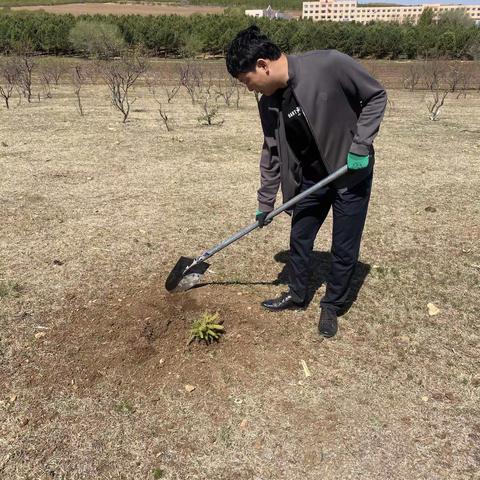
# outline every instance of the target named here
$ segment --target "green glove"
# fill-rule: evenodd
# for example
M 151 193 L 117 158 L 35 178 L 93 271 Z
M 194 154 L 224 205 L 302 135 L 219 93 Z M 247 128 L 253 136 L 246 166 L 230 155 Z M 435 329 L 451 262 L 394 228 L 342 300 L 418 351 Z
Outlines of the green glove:
M 349 152 L 347 158 L 347 162 L 348 170 L 358 170 L 363 169 L 368 167 L 369 163 L 369 156 L 362 156 Z
M 271 219 L 266 221 L 266 218 L 269 212 L 263 212 L 257 209 L 255 218 L 258 222 L 259 224 L 259 228 L 261 228 L 266 225 L 267 225 L 272 221 Z

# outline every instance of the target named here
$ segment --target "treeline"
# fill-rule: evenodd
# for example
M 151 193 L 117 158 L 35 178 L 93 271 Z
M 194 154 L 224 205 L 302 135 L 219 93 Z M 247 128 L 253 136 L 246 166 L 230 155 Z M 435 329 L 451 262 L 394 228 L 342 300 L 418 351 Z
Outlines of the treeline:
M 182 5 L 207 5 L 229 7 L 234 8 L 238 8 L 243 11 L 246 9 L 265 9 L 269 3 L 274 10 L 291 10 L 302 11 L 302 2 L 299 0 L 273 0 L 266 3 L 262 0 L 189 0 L 182 2 Z M 78 3 L 79 0 L 0 0 L 0 7 L 10 7 L 30 5 L 50 5 L 61 4 Z M 107 2 L 110 0 L 82 0 L 82 3 L 98 3 Z M 150 3 L 156 4 L 169 3 L 169 0 L 154 0 Z M 112 0 L 116 3 L 125 3 L 124 0 Z
M 0 53 L 13 53 L 27 45 L 34 52 L 59 55 L 96 55 L 99 43 L 111 43 L 115 46 L 123 45 L 128 48 L 140 48 L 154 56 L 189 57 L 197 55 L 222 55 L 236 33 L 254 22 L 287 53 L 320 49 L 334 48 L 356 57 L 391 58 L 417 58 L 440 57 L 455 59 L 480 59 L 480 27 L 446 24 L 413 25 L 377 22 L 366 25 L 354 23 L 314 22 L 309 20 L 293 21 L 255 19 L 234 13 L 220 15 L 164 16 L 119 16 L 109 15 L 79 16 L 26 12 L 2 12 L 0 16 Z M 115 50 L 105 49 L 103 55 L 115 54 Z

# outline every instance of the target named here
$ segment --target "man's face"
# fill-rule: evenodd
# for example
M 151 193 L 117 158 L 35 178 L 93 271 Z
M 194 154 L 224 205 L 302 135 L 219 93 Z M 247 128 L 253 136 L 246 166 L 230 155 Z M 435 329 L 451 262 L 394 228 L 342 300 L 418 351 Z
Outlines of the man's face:
M 257 62 L 255 70 L 247 73 L 241 73 L 238 75 L 238 79 L 241 83 L 245 84 L 249 91 L 255 91 L 264 95 L 271 96 L 278 88 L 277 82 L 273 78 L 268 60 L 259 59 Z

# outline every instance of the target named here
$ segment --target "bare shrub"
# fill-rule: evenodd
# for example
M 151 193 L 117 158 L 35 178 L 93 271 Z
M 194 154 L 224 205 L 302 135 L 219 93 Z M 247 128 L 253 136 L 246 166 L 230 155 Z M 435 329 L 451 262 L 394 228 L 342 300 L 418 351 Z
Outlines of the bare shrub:
M 167 97 L 167 103 L 170 103 L 177 94 L 181 87 L 181 85 L 176 85 L 172 87 L 170 87 L 165 84 L 163 87 L 164 90 Z
M 216 92 L 217 96 L 223 98 L 226 106 L 230 107 L 232 102 L 232 98 L 237 91 L 237 106 L 239 102 L 237 83 L 238 83 L 236 79 L 230 76 L 221 79 L 218 86 L 217 85 Z
M 171 86 L 166 79 L 162 77 L 161 73 L 157 72 L 152 72 L 146 79 L 147 84 L 149 87 L 153 86 L 156 92 L 159 86 L 163 91 L 167 99 L 167 103 L 171 103 L 171 102 L 175 97 L 181 88 L 182 87 L 181 83 Z
M 405 73 L 404 71 L 402 82 L 405 89 L 409 89 L 410 91 L 414 91 L 421 78 L 421 74 L 420 70 L 419 65 L 415 63 L 410 63 L 407 69 Z
M 455 93 L 460 87 L 462 82 L 463 73 L 460 62 L 457 61 L 449 63 L 445 77 L 451 93 Z
M 144 73 L 147 69 L 147 63 L 144 58 L 134 53 L 129 53 L 124 55 L 118 60 L 108 61 L 103 64 L 102 69 L 102 76 L 110 91 L 111 97 L 112 105 L 122 113 L 123 117 L 123 124 L 127 121 L 131 106 L 137 99 L 131 99 L 130 94 L 132 88 L 138 79 L 140 75 Z
M 40 73 L 40 82 L 43 92 L 45 98 L 51 98 L 52 79 L 48 73 L 48 70 L 46 69 L 44 64 L 41 64 L 39 70 L 40 70 L 39 75 Z
M 457 97 L 458 99 L 462 94 L 466 99 L 467 91 L 470 89 L 474 88 L 474 84 L 473 84 L 475 76 L 474 67 L 471 63 L 463 65 L 462 74 L 460 82 L 459 94 L 458 92 Z
M 432 91 L 432 100 L 427 103 L 428 109 L 430 114 L 429 116 L 430 120 L 437 121 L 440 110 L 443 106 L 448 93 L 450 93 L 448 89 L 437 89 Z
M 446 98 L 451 91 L 451 87 L 448 83 L 445 65 L 435 58 L 435 59 L 425 61 L 423 65 L 423 80 L 426 87 L 430 92 L 430 100 L 427 101 L 427 106 L 430 120 L 434 121 L 438 120 L 440 111 L 444 104 Z
M 235 100 L 236 108 L 239 109 L 240 107 L 240 101 L 241 97 L 247 93 L 247 89 L 245 85 L 240 82 L 237 81 L 235 86 L 236 90 L 236 96 Z
M 387 98 L 387 104 L 385 116 L 387 116 L 389 117 L 395 114 L 395 103 L 389 98 Z
M 78 64 L 73 67 L 72 72 L 72 80 L 74 91 L 77 101 L 77 105 L 80 115 L 84 115 L 83 105 L 81 99 L 81 90 L 83 86 L 86 82 L 87 75 L 85 67 L 80 64 Z
M 35 62 L 33 56 L 29 52 L 25 52 L 18 57 L 16 61 L 17 67 L 17 83 L 19 88 L 23 95 L 27 100 L 30 104 L 32 97 L 32 73 L 35 66 Z
M 51 99 L 51 90 L 53 86 L 58 86 L 60 79 L 68 70 L 67 64 L 64 59 L 58 58 L 52 58 L 48 59 L 45 59 L 39 66 L 40 81 L 46 97 Z
M 157 90 L 162 89 L 165 97 L 166 97 L 167 103 L 171 103 L 178 93 L 182 87 L 182 84 L 180 80 L 180 75 L 177 77 L 172 77 L 163 71 L 159 71 L 152 68 L 148 75 L 146 79 L 147 84 L 151 84 L 155 85 Z
M 9 101 L 16 87 L 17 83 L 17 79 L 18 71 L 17 66 L 13 60 L 10 58 L 0 64 L 0 94 L 4 99 L 6 108 L 9 109 Z
M 47 98 L 52 98 L 51 91 L 51 85 L 50 80 L 46 77 L 42 75 L 40 77 L 40 82 L 44 97 Z M 39 95 L 40 98 L 40 92 L 38 95 Z
M 58 87 L 60 79 L 68 70 L 68 66 L 64 59 L 59 58 L 55 58 L 49 62 L 48 71 L 50 76 L 53 80 L 54 84 Z
M 446 79 L 448 85 L 451 93 L 457 92 L 457 99 L 461 96 L 466 97 L 467 91 L 470 87 L 474 74 L 472 67 L 472 65 L 457 61 L 449 63 Z
M 448 88 L 441 89 L 440 87 L 436 87 L 430 90 L 430 98 L 427 102 L 427 106 L 429 114 L 429 119 L 433 121 L 438 120 L 439 113 L 444 104 L 446 98 L 450 92 Z
M 445 85 L 446 69 L 444 65 L 439 59 L 435 58 L 433 59 L 424 61 L 422 68 L 423 77 L 423 81 L 425 86 L 428 90 L 432 91 L 441 87 Z
M 203 95 L 207 95 L 214 94 L 218 96 L 214 90 L 218 85 L 218 79 L 217 79 L 212 71 L 209 71 L 208 74 L 204 75 L 203 79 L 203 83 L 201 87 L 201 91 Z
M 172 122 L 164 108 L 161 104 L 159 104 L 158 111 L 161 118 L 168 132 L 172 131 L 173 129 Z
M 185 65 L 181 66 L 179 71 L 180 79 L 180 83 L 186 90 L 191 99 L 193 106 L 197 100 L 197 96 L 201 93 L 203 85 L 204 72 L 200 66 L 192 62 L 187 62 Z
M 147 77 L 146 81 L 148 89 L 158 106 L 158 113 L 168 132 L 173 131 L 172 121 L 164 107 L 162 103 L 160 95 L 157 91 L 157 87 L 160 82 L 160 75 L 156 72 L 152 75 Z M 171 99 L 168 95 L 170 92 L 167 88 L 167 92 L 168 104 Z M 180 88 L 180 86 L 177 87 Z
M 225 121 L 223 119 L 218 121 L 216 119 L 219 110 L 218 106 L 216 102 L 212 101 L 211 95 L 210 93 L 205 95 L 201 103 L 202 107 L 202 114 L 197 118 L 198 122 L 202 125 L 210 126 L 217 125 L 222 125 Z

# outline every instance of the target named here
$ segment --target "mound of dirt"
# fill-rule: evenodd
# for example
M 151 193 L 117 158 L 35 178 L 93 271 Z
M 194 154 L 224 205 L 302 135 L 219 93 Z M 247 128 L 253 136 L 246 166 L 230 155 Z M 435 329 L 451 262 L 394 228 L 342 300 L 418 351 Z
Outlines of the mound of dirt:
M 51 355 L 46 355 L 42 358 L 58 358 L 50 381 L 63 383 L 67 381 L 75 384 L 77 389 L 89 389 L 105 381 L 123 384 L 140 391 L 154 387 L 165 387 L 170 376 L 174 379 L 176 374 L 182 373 L 182 377 L 191 370 L 191 382 L 208 382 L 208 372 L 194 369 L 192 365 L 205 361 L 205 354 L 225 350 L 224 355 L 235 356 L 240 338 L 234 331 L 242 322 L 254 330 L 261 325 L 258 315 L 248 313 L 252 301 L 245 296 L 236 295 L 234 305 L 229 301 L 229 297 L 200 288 L 177 294 L 170 294 L 165 291 L 162 280 L 148 289 L 135 292 L 129 295 L 110 297 L 102 302 L 73 310 L 68 321 L 61 324 L 52 333 L 45 347 L 51 350 Z M 189 330 L 192 322 L 205 312 L 218 312 L 226 327 L 226 335 L 220 341 L 209 346 L 195 342 L 189 343 Z M 241 348 L 242 355 L 248 355 L 248 340 Z M 58 362 L 59 355 L 65 357 L 65 361 Z M 239 311 L 247 312 L 239 317 Z

